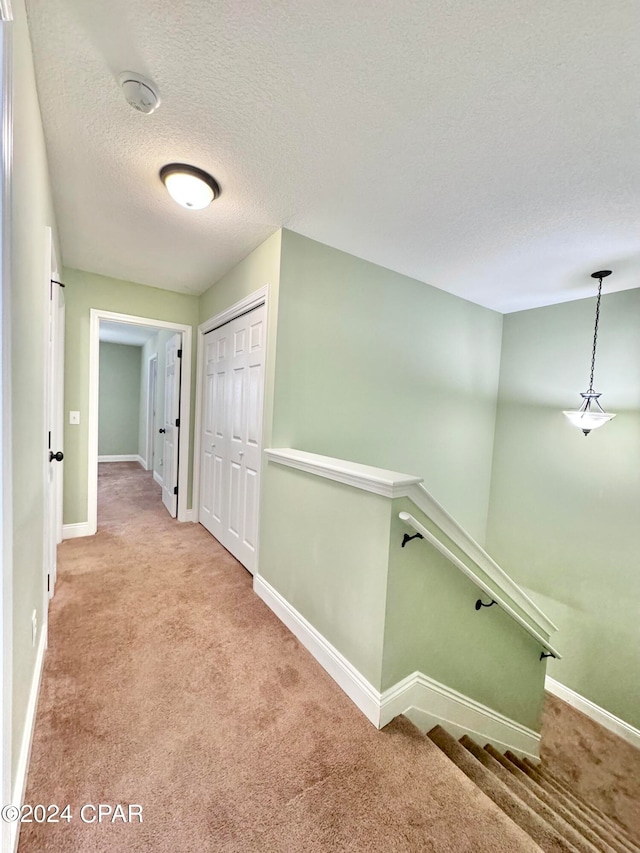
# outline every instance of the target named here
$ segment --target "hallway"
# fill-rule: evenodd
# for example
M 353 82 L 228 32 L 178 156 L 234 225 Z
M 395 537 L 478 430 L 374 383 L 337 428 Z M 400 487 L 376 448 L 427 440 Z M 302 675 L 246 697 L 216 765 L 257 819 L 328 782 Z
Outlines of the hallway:
M 59 584 L 51 607 L 50 640 L 39 703 L 26 803 L 71 804 L 71 822 L 22 825 L 20 853 L 39 851 L 105 853 L 112 851 L 376 851 L 485 851 L 534 849 L 530 840 L 414 729 L 399 721 L 378 733 L 299 643 L 252 592 L 250 575 L 199 525 L 175 523 L 161 506 L 159 486 L 135 462 L 100 465 L 99 531 L 96 537 L 66 541 L 59 551 Z M 82 823 L 79 814 L 84 803 L 141 804 L 144 823 Z

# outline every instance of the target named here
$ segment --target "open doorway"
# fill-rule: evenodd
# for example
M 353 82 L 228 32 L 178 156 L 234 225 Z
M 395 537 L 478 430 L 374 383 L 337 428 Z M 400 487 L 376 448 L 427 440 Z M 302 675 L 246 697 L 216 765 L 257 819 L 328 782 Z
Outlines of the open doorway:
M 107 473 L 103 466 L 114 464 L 138 466 L 149 472 L 161 489 L 162 501 L 171 516 L 176 518 L 180 460 L 179 453 L 182 333 L 152 326 L 143 326 L 102 319 L 99 325 L 98 463 L 100 478 Z M 98 502 L 98 519 L 100 523 L 100 502 Z
M 90 346 L 89 485 L 88 499 L 90 532 L 95 534 L 98 524 L 98 477 L 117 473 L 115 465 L 146 472 L 160 488 L 161 500 L 170 516 L 187 521 L 186 492 L 188 479 L 191 327 L 160 321 L 92 309 Z

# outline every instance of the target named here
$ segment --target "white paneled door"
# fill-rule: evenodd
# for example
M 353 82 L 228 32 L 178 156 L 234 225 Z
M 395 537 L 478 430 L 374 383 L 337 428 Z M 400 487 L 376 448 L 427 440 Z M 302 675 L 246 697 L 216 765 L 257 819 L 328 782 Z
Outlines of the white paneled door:
M 181 334 L 174 334 L 166 344 L 164 411 L 164 423 L 160 431 L 164 433 L 163 468 L 163 480 L 162 499 L 164 504 L 172 517 L 177 517 L 179 454 L 178 456 L 180 422 L 179 417 L 180 405 L 181 359 L 182 354 L 181 345 L 182 338 Z
M 265 306 L 262 305 L 205 335 L 205 359 L 201 440 L 199 520 L 253 575 L 256 565 L 265 347 Z
M 47 404 L 48 439 L 46 488 L 47 492 L 46 543 L 46 561 L 48 577 L 46 583 L 49 597 L 53 597 L 57 574 L 57 546 L 62 542 L 63 504 L 63 446 L 64 352 L 65 304 L 63 287 L 57 283 L 57 274 L 52 266 L 51 282 L 45 282 L 49 290 L 49 309 L 46 394 Z M 50 243 L 50 231 L 48 231 L 48 242 Z

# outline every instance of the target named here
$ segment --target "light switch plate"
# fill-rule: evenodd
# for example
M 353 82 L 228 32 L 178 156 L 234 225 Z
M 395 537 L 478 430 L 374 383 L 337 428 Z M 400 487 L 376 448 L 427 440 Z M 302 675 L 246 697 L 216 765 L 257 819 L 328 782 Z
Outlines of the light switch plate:
M 80 423 L 80 412 L 78 411 L 70 411 L 69 414 L 69 423 L 72 424 L 76 424 L 76 425 Z

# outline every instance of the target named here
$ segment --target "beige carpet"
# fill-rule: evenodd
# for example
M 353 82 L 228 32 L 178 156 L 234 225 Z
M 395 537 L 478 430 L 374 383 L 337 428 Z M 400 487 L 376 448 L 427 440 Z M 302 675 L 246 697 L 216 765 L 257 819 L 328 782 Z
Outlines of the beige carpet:
M 556 697 L 547 695 L 543 720 L 541 756 L 543 769 L 550 772 L 582 799 L 587 801 L 623 825 L 629 834 L 640 844 L 640 751 Z
M 200 526 L 172 521 L 161 506 L 159 486 L 135 462 L 100 465 L 98 536 L 65 542 L 59 550 L 59 580 L 50 615 L 50 641 L 37 717 L 26 802 L 71 804 L 72 822 L 22 826 L 19 853 L 51 851 L 66 853 L 245 851 L 429 851 L 485 853 L 540 850 L 535 843 L 430 742 L 402 718 L 378 733 L 280 622 L 252 592 L 250 575 Z M 78 813 L 82 804 L 141 804 L 143 824 L 83 824 Z
M 484 748 L 465 735 L 458 742 L 439 725 L 428 733 L 428 737 L 507 815 L 519 826 L 526 831 L 545 853 L 640 853 L 626 828 L 580 797 L 541 765 L 520 759 L 508 750 L 504 755 L 489 745 Z

